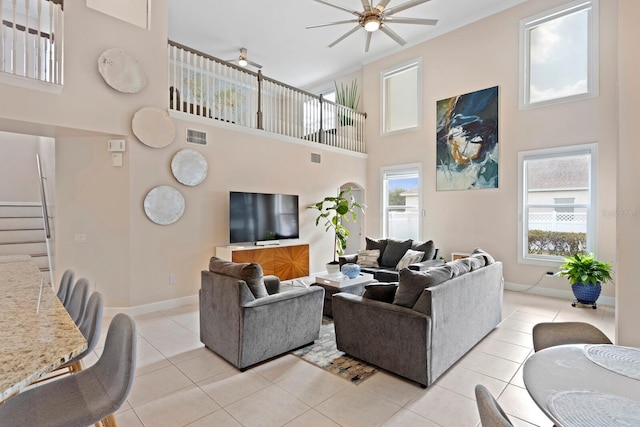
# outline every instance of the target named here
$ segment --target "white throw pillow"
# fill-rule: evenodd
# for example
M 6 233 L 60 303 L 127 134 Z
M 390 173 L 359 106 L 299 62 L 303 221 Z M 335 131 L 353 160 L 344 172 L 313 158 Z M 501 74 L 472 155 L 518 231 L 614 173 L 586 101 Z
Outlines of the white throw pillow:
M 400 270 L 407 267 L 411 264 L 421 261 L 423 256 L 424 256 L 424 252 L 417 251 L 409 249 L 405 253 L 396 266 L 396 270 Z
M 360 267 L 366 267 L 377 268 L 379 267 L 378 260 L 380 253 L 380 249 L 376 249 L 372 250 L 360 250 L 357 252 L 358 256 L 357 263 Z

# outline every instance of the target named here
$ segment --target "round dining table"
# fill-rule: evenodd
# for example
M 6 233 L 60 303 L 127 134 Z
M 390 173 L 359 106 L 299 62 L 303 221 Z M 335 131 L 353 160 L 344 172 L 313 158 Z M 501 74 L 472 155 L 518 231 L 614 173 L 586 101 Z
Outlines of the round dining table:
M 532 398 L 545 414 L 559 427 L 578 426 L 582 427 L 631 426 L 640 426 L 640 349 L 610 345 L 589 345 L 581 344 L 549 347 L 533 354 L 524 364 L 523 375 L 525 385 Z

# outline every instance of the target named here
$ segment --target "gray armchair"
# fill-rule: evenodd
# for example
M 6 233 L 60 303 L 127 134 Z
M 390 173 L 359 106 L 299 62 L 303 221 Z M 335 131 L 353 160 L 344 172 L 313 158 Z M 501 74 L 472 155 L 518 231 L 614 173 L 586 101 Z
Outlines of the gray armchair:
M 200 306 L 200 339 L 206 346 L 241 370 L 265 360 L 313 342 L 318 337 L 321 324 L 324 290 L 320 287 L 301 288 L 279 293 L 279 279 L 274 276 L 263 276 L 263 271 L 258 263 L 233 263 L 213 257 L 210 261 L 209 270 L 201 273 Z

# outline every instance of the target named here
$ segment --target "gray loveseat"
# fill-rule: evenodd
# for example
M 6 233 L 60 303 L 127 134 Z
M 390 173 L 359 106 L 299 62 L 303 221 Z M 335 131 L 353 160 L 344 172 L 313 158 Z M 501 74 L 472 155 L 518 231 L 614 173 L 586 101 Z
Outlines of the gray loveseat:
M 469 350 L 497 326 L 501 319 L 501 309 L 503 288 L 502 263 L 494 261 L 490 255 L 482 252 L 467 258 L 450 262 L 443 266 L 420 272 L 405 269 L 401 270 L 399 284 L 368 284 L 363 297 L 341 292 L 333 296 L 333 312 L 338 350 L 428 387 L 432 383 Z
M 255 263 L 233 263 L 214 257 L 210 261 L 209 270 L 201 272 L 200 307 L 200 340 L 210 349 L 240 369 L 244 369 L 255 364 L 310 343 L 319 337 L 324 297 L 324 289 L 320 287 L 301 288 L 279 293 L 279 279 L 275 276 L 263 276 L 263 271 L 260 265 Z
M 423 271 L 434 266 L 443 264 L 443 261 L 438 259 L 438 250 L 432 240 L 424 242 L 414 241 L 411 239 L 400 240 L 391 238 L 385 239 L 373 239 L 366 236 L 366 249 L 355 254 L 346 255 L 339 257 L 340 268 L 346 263 L 355 263 L 361 265 L 361 271 L 367 273 L 373 274 L 375 280 L 382 282 L 397 282 L 399 279 L 399 270 L 396 265 L 409 250 L 424 252 L 422 259 L 410 264 L 407 268 L 417 271 Z M 373 264 L 369 263 L 362 263 L 360 254 L 375 250 L 379 251 L 378 259 Z

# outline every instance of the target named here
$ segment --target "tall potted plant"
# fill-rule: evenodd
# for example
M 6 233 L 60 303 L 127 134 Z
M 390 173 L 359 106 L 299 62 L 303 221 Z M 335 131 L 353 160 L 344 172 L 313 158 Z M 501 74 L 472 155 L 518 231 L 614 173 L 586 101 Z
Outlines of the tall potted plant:
M 349 230 L 343 225 L 343 221 L 357 220 L 357 215 L 355 209 L 359 209 L 363 213 L 366 206 L 356 201 L 350 187 L 339 191 L 337 196 L 329 196 L 318 202 L 308 207 L 308 209 L 317 210 L 319 213 L 315 221 L 317 227 L 323 219 L 326 232 L 331 230 L 334 234 L 333 260 L 327 264 L 327 271 L 330 273 L 335 273 L 339 271 L 339 263 L 337 260 L 337 256 L 343 255 L 347 245 L 349 234 Z
M 360 97 L 358 93 L 358 85 L 356 80 L 353 80 L 349 86 L 344 83 L 341 83 L 339 88 L 337 82 L 334 81 L 334 84 L 336 92 L 336 103 L 353 110 L 357 110 L 359 103 Z M 340 111 L 338 114 L 340 120 L 340 124 L 342 127 L 347 126 L 353 126 L 353 119 L 350 115 Z
M 563 277 L 567 277 L 572 288 L 576 301 L 571 304 L 575 307 L 577 302 L 590 305 L 595 309 L 597 307 L 596 302 L 601 292 L 601 284 L 612 280 L 611 271 L 612 265 L 609 263 L 597 260 L 593 253 L 585 254 L 577 253 L 570 257 L 566 257 L 564 264 L 560 266 L 560 269 L 557 275 Z

